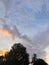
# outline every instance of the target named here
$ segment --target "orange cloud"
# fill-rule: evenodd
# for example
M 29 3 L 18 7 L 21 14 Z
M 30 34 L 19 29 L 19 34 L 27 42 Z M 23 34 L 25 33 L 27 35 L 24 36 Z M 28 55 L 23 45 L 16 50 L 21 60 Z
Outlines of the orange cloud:
M 0 29 L 0 33 L 1 33 L 5 36 L 7 36 L 11 38 L 12 38 L 13 35 L 9 32 L 7 31 L 9 30 L 4 29 Z

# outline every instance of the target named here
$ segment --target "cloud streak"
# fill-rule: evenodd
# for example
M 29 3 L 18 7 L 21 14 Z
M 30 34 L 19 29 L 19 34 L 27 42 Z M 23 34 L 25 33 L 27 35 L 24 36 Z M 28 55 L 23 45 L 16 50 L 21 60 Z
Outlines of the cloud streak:
M 49 32 L 47 36 L 47 33 L 45 30 L 46 27 L 47 29 L 47 25 L 43 24 L 43 25 L 40 23 L 40 24 L 37 22 L 42 22 L 44 23 L 45 21 L 45 17 L 46 18 L 46 20 L 49 15 L 49 1 L 47 0 L 43 1 L 45 0 L 20 0 L 22 1 L 18 0 L 13 1 L 15 0 L 10 0 L 4 1 L 6 0 L 2 1 L 4 0 L 1 1 L 4 3 L 6 10 L 6 15 L 7 13 L 8 12 L 9 14 L 8 13 L 9 18 L 15 19 L 11 22 L 11 23 L 15 24 L 12 22 L 14 22 L 16 21 L 16 25 L 7 25 L 5 21 L 5 19 L 0 19 L 0 32 L 6 36 L 12 37 L 13 40 L 14 38 L 15 43 L 17 39 L 19 43 L 20 42 L 25 46 L 26 46 L 30 53 L 30 55 L 32 51 L 34 53 L 35 51 L 38 55 L 39 53 L 39 56 L 44 55 L 45 51 L 44 53 L 44 50 L 46 46 L 47 45 L 49 45 L 49 44 L 47 44 L 45 44 L 49 42 L 48 40 L 49 38 L 47 40 L 47 37 L 49 34 Z M 33 41 L 29 39 L 31 38 L 28 38 L 29 34 L 32 35 L 29 33 L 33 33 L 34 30 L 34 33 L 37 32 L 37 36 L 35 37 Z M 19 27 L 20 30 L 20 26 L 23 30 L 24 28 L 23 32 L 26 32 L 26 30 L 28 34 L 29 32 L 28 36 L 24 35 L 24 36 L 18 31 L 17 26 Z M 13 5 L 11 5 L 11 1 L 12 3 Z M 10 10 L 10 11 L 9 13 L 8 11 Z M 43 19 L 44 17 L 44 20 L 41 19 Z M 44 4 L 44 8 L 43 6 Z M 14 4 L 13 3 L 14 1 Z M 49 18 L 48 19 L 49 21 Z M 46 21 L 47 23 L 47 20 Z M 17 24 L 18 22 L 18 25 Z M 31 31 L 33 32 L 30 32 Z
M 46 46 L 46 43 L 44 42 L 45 39 L 44 38 L 42 39 L 42 36 L 39 36 L 39 39 L 37 35 L 36 39 L 34 39 L 34 41 L 30 40 L 30 38 L 28 38 L 28 36 L 24 35 L 24 36 L 21 35 L 15 25 L 10 26 L 6 24 L 6 22 L 4 20 L 0 19 L 1 21 L 0 21 L 0 24 L 2 27 L 0 28 L 0 33 L 2 33 L 4 36 L 7 36 L 13 39 L 11 46 L 13 43 L 16 43 L 18 41 L 18 43 L 20 43 L 23 44 L 24 46 L 27 47 L 27 51 L 28 51 L 28 53 L 30 53 L 31 56 L 33 53 L 37 53 L 39 57 L 43 57 L 45 52 L 44 52 L 44 50 Z M 36 41 L 35 43 L 34 41 Z M 43 44 L 42 42 L 44 42 Z M 42 35 L 43 33 L 41 34 Z M 45 35 L 43 36 L 44 37 Z M 38 39 L 36 40 L 36 39 Z M 44 40 L 43 40 L 44 39 Z M 42 40 L 43 40 L 43 41 Z M 40 42 L 39 41 L 40 41 Z M 42 44 L 41 43 L 42 43 Z M 32 52 L 32 53 L 31 53 Z

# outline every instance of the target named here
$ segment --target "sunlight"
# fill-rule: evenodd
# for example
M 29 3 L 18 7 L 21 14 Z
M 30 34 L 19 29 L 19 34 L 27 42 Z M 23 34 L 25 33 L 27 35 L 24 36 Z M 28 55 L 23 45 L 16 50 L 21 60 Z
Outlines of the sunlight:
M 49 65 L 49 53 L 47 53 L 46 56 L 46 60 L 45 60 Z
M 9 36 L 11 39 L 12 35 L 12 34 L 8 32 L 8 31 L 4 29 L 0 29 L 0 33 L 1 33 L 6 36 Z
M 8 50 L 0 50 L 0 56 L 4 56 L 7 51 L 8 53 Z
M 12 34 L 8 31 L 4 29 L 0 29 L 0 50 L 4 49 L 10 50 L 12 41 Z M 4 54 L 1 50 L 0 52 L 1 54 L 0 55 L 2 55 L 2 52 L 4 56 Z
M 45 61 L 49 64 L 49 45 L 45 50 L 46 52 L 45 60 L 46 59 Z

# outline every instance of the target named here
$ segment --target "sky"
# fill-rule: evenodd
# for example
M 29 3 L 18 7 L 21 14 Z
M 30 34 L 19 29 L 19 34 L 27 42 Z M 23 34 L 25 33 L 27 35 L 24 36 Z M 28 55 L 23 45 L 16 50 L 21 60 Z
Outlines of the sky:
M 46 53 L 49 52 L 49 49 L 48 51 L 49 48 L 47 50 L 47 46 L 49 46 L 49 0 L 0 0 L 0 50 L 4 49 L 8 49 L 8 51 L 15 42 L 21 42 L 26 48 L 27 46 L 27 50 L 32 56 L 33 53 L 37 53 L 38 56 L 44 58 L 46 58 L 44 56 L 46 55 L 47 57 Z

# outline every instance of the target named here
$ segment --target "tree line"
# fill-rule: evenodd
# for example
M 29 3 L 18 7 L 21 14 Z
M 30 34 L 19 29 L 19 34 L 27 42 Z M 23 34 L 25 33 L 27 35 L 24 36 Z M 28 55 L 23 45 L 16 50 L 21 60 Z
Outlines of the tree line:
M 26 50 L 26 46 L 25 48 L 21 43 L 16 43 L 11 47 L 10 51 L 5 54 L 5 56 L 0 56 L 0 65 L 29 65 L 31 63 L 33 65 L 49 65 L 42 59 L 37 59 L 37 55 L 35 54 L 33 55 L 32 60 L 33 61 L 29 62 L 29 55 Z

